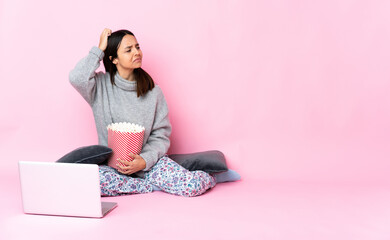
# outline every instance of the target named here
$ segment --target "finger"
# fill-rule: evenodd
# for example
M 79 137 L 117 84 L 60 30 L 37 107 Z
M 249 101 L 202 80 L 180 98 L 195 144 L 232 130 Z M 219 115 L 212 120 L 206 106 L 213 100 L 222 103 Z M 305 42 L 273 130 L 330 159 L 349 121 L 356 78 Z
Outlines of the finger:
M 118 171 L 119 173 L 127 175 L 127 171 L 125 171 L 118 169 Z
M 123 161 L 119 160 L 118 159 L 118 163 L 116 165 L 118 170 L 123 170 L 121 171 L 127 170 L 127 167 Z
M 131 162 L 122 160 L 120 159 L 118 159 L 118 162 L 122 163 L 123 165 L 128 166 L 132 163 Z
M 110 33 L 110 29 L 105 28 L 103 31 L 102 35 L 104 36 L 108 36 Z
M 126 175 L 131 175 L 132 173 L 133 172 L 129 170 L 125 171 L 118 169 L 118 173 L 119 172 Z
M 118 163 L 117 166 L 119 168 L 123 171 L 129 171 L 133 172 L 134 168 L 133 164 L 130 162 L 121 160 L 117 160 L 119 161 L 124 165 L 122 165 Z
M 131 169 L 130 167 L 125 166 L 118 164 L 117 165 L 118 168 L 116 169 L 123 171 L 127 171 Z
M 120 164 L 118 164 L 116 165 L 118 170 L 124 171 L 128 169 L 124 166 Z
M 131 170 L 131 168 L 124 166 L 123 166 L 119 164 L 117 166 L 118 168 L 116 169 L 122 173 L 125 173 Z
M 115 164 L 118 166 L 123 167 L 124 164 L 122 160 L 120 159 L 116 159 L 117 163 Z

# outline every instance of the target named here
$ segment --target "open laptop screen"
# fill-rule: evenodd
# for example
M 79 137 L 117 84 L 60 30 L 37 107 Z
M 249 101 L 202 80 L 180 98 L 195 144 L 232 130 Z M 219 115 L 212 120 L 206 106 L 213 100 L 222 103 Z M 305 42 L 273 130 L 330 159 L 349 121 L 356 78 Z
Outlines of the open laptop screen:
M 90 164 L 56 163 L 50 162 L 35 162 L 19 161 L 19 168 L 21 188 L 24 212 L 31 214 L 39 214 L 86 217 L 103 217 L 100 193 L 100 189 L 98 165 Z

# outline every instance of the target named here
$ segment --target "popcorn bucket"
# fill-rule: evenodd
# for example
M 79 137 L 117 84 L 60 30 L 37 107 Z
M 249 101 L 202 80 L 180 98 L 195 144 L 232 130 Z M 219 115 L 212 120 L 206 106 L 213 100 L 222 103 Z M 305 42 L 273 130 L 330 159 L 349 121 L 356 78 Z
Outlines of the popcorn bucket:
M 112 167 L 117 169 L 117 164 L 124 166 L 124 164 L 120 163 L 117 159 L 120 159 L 124 161 L 131 161 L 134 159 L 128 155 L 129 153 L 140 154 L 142 149 L 145 129 L 143 126 L 131 123 L 122 122 L 120 123 L 113 123 L 107 126 L 108 134 L 108 147 L 112 149 L 113 152 L 107 164 Z

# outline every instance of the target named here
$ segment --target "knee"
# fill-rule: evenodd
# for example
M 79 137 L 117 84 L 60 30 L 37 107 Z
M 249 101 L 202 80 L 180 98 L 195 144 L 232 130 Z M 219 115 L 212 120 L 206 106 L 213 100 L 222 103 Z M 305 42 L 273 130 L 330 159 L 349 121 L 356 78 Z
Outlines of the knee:
M 194 197 L 198 196 L 202 194 L 206 191 L 206 188 L 202 182 L 194 182 L 196 183 L 192 183 L 186 188 L 185 195 L 187 197 Z

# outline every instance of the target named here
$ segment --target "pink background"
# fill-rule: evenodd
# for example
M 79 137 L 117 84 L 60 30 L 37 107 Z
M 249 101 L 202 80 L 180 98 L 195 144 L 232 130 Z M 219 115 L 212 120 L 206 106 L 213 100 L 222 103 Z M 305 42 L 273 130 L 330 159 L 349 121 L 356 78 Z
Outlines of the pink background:
M 230 168 L 237 170 L 244 178 L 250 179 L 340 182 L 388 182 L 390 144 L 390 83 L 389 78 L 390 60 L 390 1 L 382 1 L 147 1 L 77 1 L 73 2 L 10 0 L 2 0 L 0 4 L 0 50 L 1 54 L 0 123 L 0 150 L 2 154 L 0 169 L 6 173 L 16 173 L 18 160 L 53 161 L 77 147 L 98 143 L 92 114 L 88 105 L 68 82 L 68 73 L 82 57 L 88 54 L 91 47 L 98 44 L 100 33 L 106 27 L 116 30 L 126 28 L 134 32 L 144 52 L 143 66 L 163 89 L 170 108 L 170 117 L 173 127 L 171 153 L 182 153 L 218 149 L 225 153 Z
M 0 153 L 0 207 L 0 239 L 81 239 L 87 236 L 94 239 L 260 239 L 390 239 L 389 220 L 390 124 L 390 0 L 341 0 L 319 1 L 306 0 L 244 1 L 98 1 L 0 0 Z M 179 197 L 161 192 L 124 196 L 106 199 L 118 203 L 119 207 L 103 219 L 66 218 L 23 214 L 17 168 L 18 161 L 54 161 L 75 148 L 98 143 L 92 113 L 88 105 L 69 83 L 68 74 L 78 61 L 88 54 L 91 47 L 98 44 L 100 34 L 105 27 L 115 30 L 125 28 L 134 32 L 144 52 L 143 66 L 163 89 L 170 108 L 170 117 L 173 127 L 171 153 L 184 153 L 216 149 L 225 153 L 230 168 L 240 172 L 243 181 L 220 184 L 200 197 L 192 198 Z

